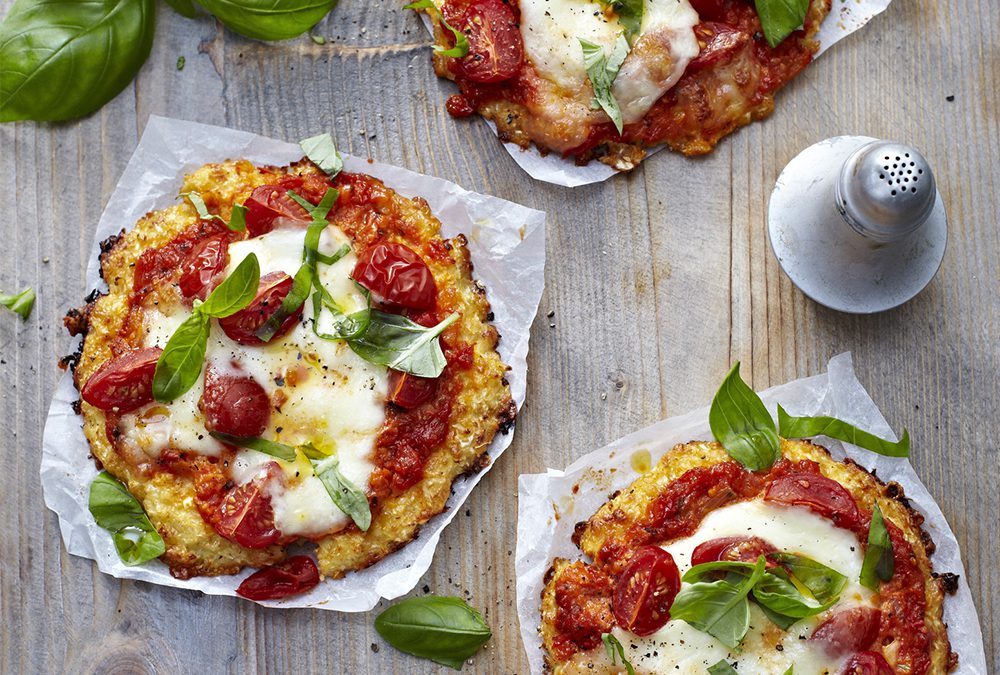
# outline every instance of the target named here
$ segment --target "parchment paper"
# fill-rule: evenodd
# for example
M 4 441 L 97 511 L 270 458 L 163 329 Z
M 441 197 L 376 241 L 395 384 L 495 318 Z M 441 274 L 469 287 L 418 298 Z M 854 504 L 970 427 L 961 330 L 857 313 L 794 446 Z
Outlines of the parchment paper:
M 517 164 L 533 178 L 558 185 L 569 187 L 575 187 L 604 181 L 619 172 L 607 165 L 596 160 L 578 167 L 572 159 L 564 159 L 557 152 L 543 156 L 534 145 L 526 150 L 513 143 L 504 143 L 504 147 Z M 887 7 L 891 0 L 833 0 L 833 7 L 816 34 L 821 47 L 815 56 L 819 56 L 837 42 L 862 27 Z M 426 14 L 421 14 L 425 27 L 433 35 L 432 24 Z M 648 150 L 646 155 L 650 156 L 662 150 L 666 146 L 658 146 Z M 496 133 L 495 123 L 485 121 Z M 677 156 L 675 161 L 684 161 L 683 156 Z
M 507 376 L 518 408 L 524 402 L 529 331 L 542 293 L 544 260 L 544 213 L 493 197 L 470 192 L 448 181 L 345 155 L 345 169 L 374 175 L 406 197 L 423 196 L 442 223 L 444 236 L 466 233 L 474 266 L 474 277 L 484 281 L 500 335 L 499 354 L 512 369 Z M 134 224 L 146 212 L 174 204 L 184 174 L 204 164 L 242 157 L 259 164 L 286 164 L 303 157 L 298 145 L 219 127 L 151 116 L 141 139 L 105 209 L 97 229 L 87 274 L 87 289 L 80 289 L 81 298 L 92 287 L 106 288 L 98 276 L 98 242 Z M 108 533 L 97 526 L 87 507 L 89 484 L 97 472 L 82 430 L 82 420 L 70 406 L 79 397 L 68 373 L 61 379 L 54 396 L 44 432 L 41 474 L 46 505 L 56 513 L 68 552 L 95 560 L 103 573 L 219 595 L 232 595 L 242 579 L 254 570 L 227 577 L 202 577 L 180 582 L 157 559 L 136 568 L 121 564 Z M 307 595 L 260 604 L 281 607 L 313 607 L 343 611 L 368 611 L 382 598 L 392 599 L 411 591 L 429 566 L 440 534 L 487 470 L 456 481 L 446 511 L 426 524 L 416 540 L 374 566 L 339 580 L 326 580 Z M 509 446 L 514 432 L 496 436 L 488 452 L 494 461 Z
M 578 559 L 583 555 L 570 540 L 576 523 L 587 519 L 604 503 L 611 491 L 624 488 L 639 476 L 630 466 L 631 454 L 641 449 L 650 451 L 653 466 L 674 444 L 711 438 L 707 407 L 651 425 L 578 459 L 564 471 L 549 469 L 545 474 L 521 475 L 519 482 L 518 537 L 516 554 L 517 604 L 522 638 L 533 673 L 542 673 L 543 657 L 538 631 L 541 592 L 544 575 L 555 557 Z M 958 593 L 945 599 L 945 617 L 953 650 L 959 654 L 959 675 L 987 675 L 981 629 L 964 570 L 957 541 L 941 511 L 906 459 L 886 457 L 821 436 L 817 441 L 829 449 L 838 460 L 847 455 L 869 470 L 875 469 L 880 480 L 899 482 L 916 508 L 926 517 L 924 526 L 938 547 L 931 559 L 936 571 L 961 574 Z M 849 352 L 830 359 L 827 373 L 795 381 L 763 391 L 761 397 L 775 419 L 778 402 L 792 415 L 832 415 L 885 438 L 895 438 L 891 427 L 855 376 Z M 920 439 L 914 439 L 912 455 L 920 461 Z

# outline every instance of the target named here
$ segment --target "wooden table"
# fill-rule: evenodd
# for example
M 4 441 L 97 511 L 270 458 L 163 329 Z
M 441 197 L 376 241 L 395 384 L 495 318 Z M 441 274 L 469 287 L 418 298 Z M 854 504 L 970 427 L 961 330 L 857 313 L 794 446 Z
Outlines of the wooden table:
M 84 273 L 97 220 L 151 113 L 224 125 L 293 141 L 329 129 L 347 151 L 435 175 L 549 212 L 546 287 L 531 344 L 528 402 L 520 414 L 515 442 L 469 499 L 469 511 L 446 529 L 425 583 L 434 593 L 462 595 L 485 612 L 496 635 L 468 672 L 527 673 L 514 607 L 514 563 L 518 474 L 567 465 L 573 458 L 637 428 L 707 403 L 732 361 L 739 359 L 756 389 L 822 371 L 829 356 L 850 349 L 859 375 L 894 427 L 908 427 L 915 443 L 912 461 L 957 533 L 983 626 L 989 664 L 1000 669 L 1000 558 L 997 429 L 1000 383 L 1000 197 L 1000 56 L 996 41 L 1000 25 L 992 0 L 898 0 L 872 24 L 835 47 L 781 94 L 774 117 L 734 134 L 709 157 L 691 161 L 664 151 L 630 175 L 572 190 L 534 182 L 510 160 L 483 123 L 451 120 L 443 105 L 452 88 L 432 74 L 427 36 L 415 16 L 386 1 L 344 0 L 316 31 L 333 39 L 319 46 L 305 37 L 282 44 L 260 44 L 224 31 L 209 18 L 187 21 L 161 6 L 153 54 L 134 84 L 98 113 L 78 123 L 0 125 L 0 289 L 35 285 L 39 299 L 28 322 L 0 314 L 0 419 L 6 420 L 0 485 L 0 672 L 230 672 L 419 673 L 443 670 L 395 652 L 377 637 L 369 614 L 266 610 L 252 604 L 102 576 L 92 562 L 65 553 L 55 516 L 44 508 L 38 474 L 42 430 L 60 356 L 73 350 L 59 319 L 85 295 Z M 925 292 L 900 309 L 865 318 L 831 312 L 807 300 L 778 269 L 765 232 L 767 198 L 781 167 L 810 143 L 838 134 L 862 134 L 911 142 L 927 154 L 950 215 L 950 244 L 940 273 Z

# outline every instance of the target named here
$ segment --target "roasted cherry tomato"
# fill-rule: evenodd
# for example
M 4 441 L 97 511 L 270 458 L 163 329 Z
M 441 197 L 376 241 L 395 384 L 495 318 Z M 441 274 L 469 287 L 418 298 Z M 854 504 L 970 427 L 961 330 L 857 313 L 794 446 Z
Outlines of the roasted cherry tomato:
M 807 472 L 800 472 L 779 478 L 768 486 L 764 499 L 768 501 L 804 506 L 817 513 L 832 520 L 838 526 L 852 530 L 859 530 L 862 520 L 860 512 L 850 493 L 839 483 L 820 475 Z
M 203 300 L 219 281 L 222 273 L 226 266 L 228 251 L 228 240 L 225 235 L 219 235 L 202 240 L 196 244 L 182 262 L 180 268 L 181 272 L 178 284 L 184 296 L 190 298 L 197 297 Z
M 880 626 L 881 614 L 880 609 L 867 607 L 854 607 L 835 614 L 818 626 L 809 639 L 821 643 L 829 656 L 835 658 L 862 651 L 871 647 L 877 638 Z
M 219 320 L 219 325 L 230 339 L 244 345 L 259 345 L 264 343 L 255 334 L 279 307 L 292 288 L 293 279 L 283 272 L 270 272 L 260 279 L 257 295 L 248 306 L 232 315 Z M 272 339 L 282 336 L 290 332 L 301 319 L 302 306 L 284 320 Z
M 430 270 L 424 261 L 411 249 L 401 244 L 393 243 L 378 243 L 369 247 L 360 255 L 352 274 L 352 278 L 373 293 L 378 301 L 391 305 L 415 309 L 427 309 L 436 306 L 437 288 Z
M 424 378 L 394 370 L 390 370 L 388 399 L 391 403 L 406 409 L 413 409 L 430 399 L 436 393 L 438 378 Z
M 259 437 L 267 427 L 271 408 L 270 400 L 264 388 L 250 375 L 222 370 L 210 364 L 206 367 L 202 403 L 202 409 L 206 419 L 205 425 L 208 430 L 243 437 Z
M 319 583 L 319 573 L 316 565 L 310 557 L 303 555 L 291 557 L 279 564 L 263 568 L 246 578 L 237 589 L 237 595 L 256 601 L 278 599 L 307 592 Z
M 83 400 L 101 410 L 128 413 L 148 403 L 153 400 L 152 383 L 157 362 L 162 351 L 159 347 L 133 349 L 103 364 L 87 381 L 81 390 L 81 396 Z
M 765 555 L 776 550 L 772 545 L 759 537 L 749 536 L 737 536 L 714 539 L 707 541 L 697 546 L 692 553 L 691 566 L 718 561 L 736 561 L 752 563 L 756 562 L 760 555 Z
M 646 636 L 655 632 L 668 622 L 670 617 L 669 610 L 681 584 L 679 571 L 670 553 L 657 546 L 643 546 L 635 552 L 617 582 L 613 596 L 613 612 L 618 625 L 640 636 Z
M 896 671 L 890 667 L 886 660 L 881 654 L 870 651 L 866 651 L 853 655 L 841 670 L 839 675 L 894 675 Z
M 274 516 L 269 496 L 261 492 L 261 487 L 257 481 L 237 486 L 230 490 L 225 496 L 219 507 L 218 517 L 213 523 L 217 532 L 224 537 L 242 546 L 249 548 L 264 548 L 277 542 L 281 536 L 274 523 Z
M 690 0 L 690 4 L 697 13 L 702 22 L 708 21 L 721 20 L 725 18 L 726 14 L 726 10 L 731 0 Z
M 477 0 L 470 5 L 459 23 L 460 29 L 469 39 L 469 52 L 459 62 L 459 66 L 469 80 L 482 83 L 494 83 L 512 78 L 520 69 L 524 56 L 523 41 L 515 14 L 510 6 L 500 0 Z
M 707 67 L 728 62 L 751 42 L 751 36 L 747 33 L 724 24 L 708 22 L 697 25 L 694 29 L 696 37 L 702 46 L 701 50 L 697 56 L 689 62 L 686 72 L 694 72 Z
M 311 221 L 307 211 L 290 197 L 287 192 L 300 184 L 300 179 L 297 183 L 285 183 L 260 186 L 254 189 L 250 196 L 243 204 L 247 208 L 246 221 L 247 230 L 251 236 L 257 236 L 268 232 L 284 222 L 295 224 L 306 224 Z

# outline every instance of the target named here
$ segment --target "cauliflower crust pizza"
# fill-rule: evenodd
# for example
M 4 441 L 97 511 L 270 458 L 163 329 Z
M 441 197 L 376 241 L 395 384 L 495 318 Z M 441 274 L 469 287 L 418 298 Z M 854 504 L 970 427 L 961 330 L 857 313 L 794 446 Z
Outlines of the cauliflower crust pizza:
M 674 447 L 650 471 L 610 498 L 588 521 L 577 524 L 574 541 L 591 562 L 556 559 L 547 576 L 543 592 L 541 633 L 549 669 L 558 674 L 624 673 L 623 656 L 637 673 L 699 673 L 914 675 L 946 673 L 957 665 L 942 617 L 944 591 L 954 591 L 955 576 L 934 574 L 928 557 L 935 546 L 921 527 L 923 517 L 910 507 L 898 483 L 885 484 L 850 460 L 836 462 L 824 448 L 808 442 L 781 440 L 781 458 L 768 470 L 753 473 L 731 459 L 719 443 L 692 442 Z M 866 553 L 876 503 L 891 542 L 890 569 L 873 584 L 863 584 Z M 749 613 L 743 636 L 729 628 L 739 612 Z
M 132 492 L 165 542 L 162 559 L 175 577 L 233 574 L 244 568 L 277 565 L 289 587 L 267 579 L 254 600 L 306 590 L 319 579 L 311 559 L 286 559 L 289 544 L 315 542 L 319 575 L 336 578 L 371 565 L 415 538 L 422 524 L 443 510 L 454 479 L 488 464 L 487 448 L 497 431 L 507 432 L 515 413 L 484 288 L 475 281 L 465 238 L 444 239 L 426 201 L 404 198 L 371 176 L 323 170 L 305 159 L 288 167 L 259 167 L 241 159 L 203 166 L 185 177 L 182 203 L 144 216 L 132 230 L 102 244 L 101 273 L 110 290 L 67 316 L 69 331 L 85 335 L 75 370 L 85 433 L 97 461 Z M 194 365 L 193 385 L 166 401 L 157 395 L 165 346 L 200 312 L 205 356 Z M 259 269 L 245 307 L 224 317 L 213 294 L 253 256 Z M 300 284 L 304 268 L 309 267 L 315 280 Z
M 663 144 L 687 155 L 708 154 L 721 138 L 752 121 L 763 119 L 773 111 L 775 94 L 810 63 L 819 46 L 814 37 L 832 5 L 830 0 L 715 0 L 714 0 L 424 0 L 411 6 L 429 13 L 435 24 L 434 70 L 441 77 L 455 81 L 460 91 L 447 100 L 447 111 L 458 118 L 478 113 L 495 124 L 501 140 L 527 148 L 533 143 L 544 154 L 552 150 L 583 165 L 595 158 L 621 171 L 631 170 L 643 159 L 649 147 Z M 788 16 L 796 4 L 802 16 Z M 762 5 L 781 5 L 773 9 L 757 9 Z

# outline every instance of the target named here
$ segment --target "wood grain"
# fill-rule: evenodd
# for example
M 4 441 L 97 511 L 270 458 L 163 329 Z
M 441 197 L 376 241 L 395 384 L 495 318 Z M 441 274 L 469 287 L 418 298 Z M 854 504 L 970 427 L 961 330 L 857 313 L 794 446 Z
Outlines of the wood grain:
M 821 371 L 830 355 L 851 349 L 857 372 L 894 427 L 908 427 L 914 440 L 913 464 L 957 532 L 982 622 L 990 668 L 1000 668 L 1000 631 L 998 446 L 995 429 L 1000 400 L 1000 197 L 1000 55 L 995 38 L 1000 26 L 992 1 L 896 0 L 883 15 L 825 55 L 779 97 L 776 115 L 725 140 L 710 157 L 693 160 L 662 152 L 630 175 L 575 191 L 534 182 L 521 172 L 480 122 L 450 120 L 443 107 L 452 86 L 433 77 L 425 33 L 414 16 L 385 1 L 344 0 L 315 32 L 332 38 L 323 46 L 304 38 L 280 44 L 259 44 L 224 31 L 208 16 L 189 22 L 161 6 L 154 52 L 135 83 L 90 119 L 59 125 L 0 125 L 0 238 L 6 252 L 0 265 L 0 289 L 34 285 L 40 297 L 28 322 L 0 314 L 0 419 L 7 420 L 2 443 L 5 470 L 0 478 L 0 672 L 51 673 L 331 672 L 424 673 L 441 669 L 394 652 L 376 637 L 369 614 L 266 610 L 244 602 L 116 580 L 99 573 L 93 563 L 65 554 L 55 517 L 43 505 L 38 476 L 41 434 L 59 356 L 72 350 L 59 318 L 81 300 L 88 250 L 101 211 L 151 113 L 220 124 L 292 140 L 330 128 L 345 149 L 524 203 L 549 212 L 547 284 L 529 358 L 529 393 L 513 444 L 445 533 L 424 584 L 434 593 L 461 595 L 485 612 L 496 635 L 468 672 L 526 673 L 514 610 L 513 562 L 517 475 L 568 464 L 574 457 L 658 419 L 706 404 L 733 359 L 741 359 L 758 389 Z M 828 136 L 856 133 L 902 140 L 918 146 L 933 165 L 952 225 L 942 270 L 922 296 L 896 310 L 868 318 L 830 312 L 805 299 L 780 271 L 769 249 L 765 223 L 768 194 L 781 168 L 803 147 Z

